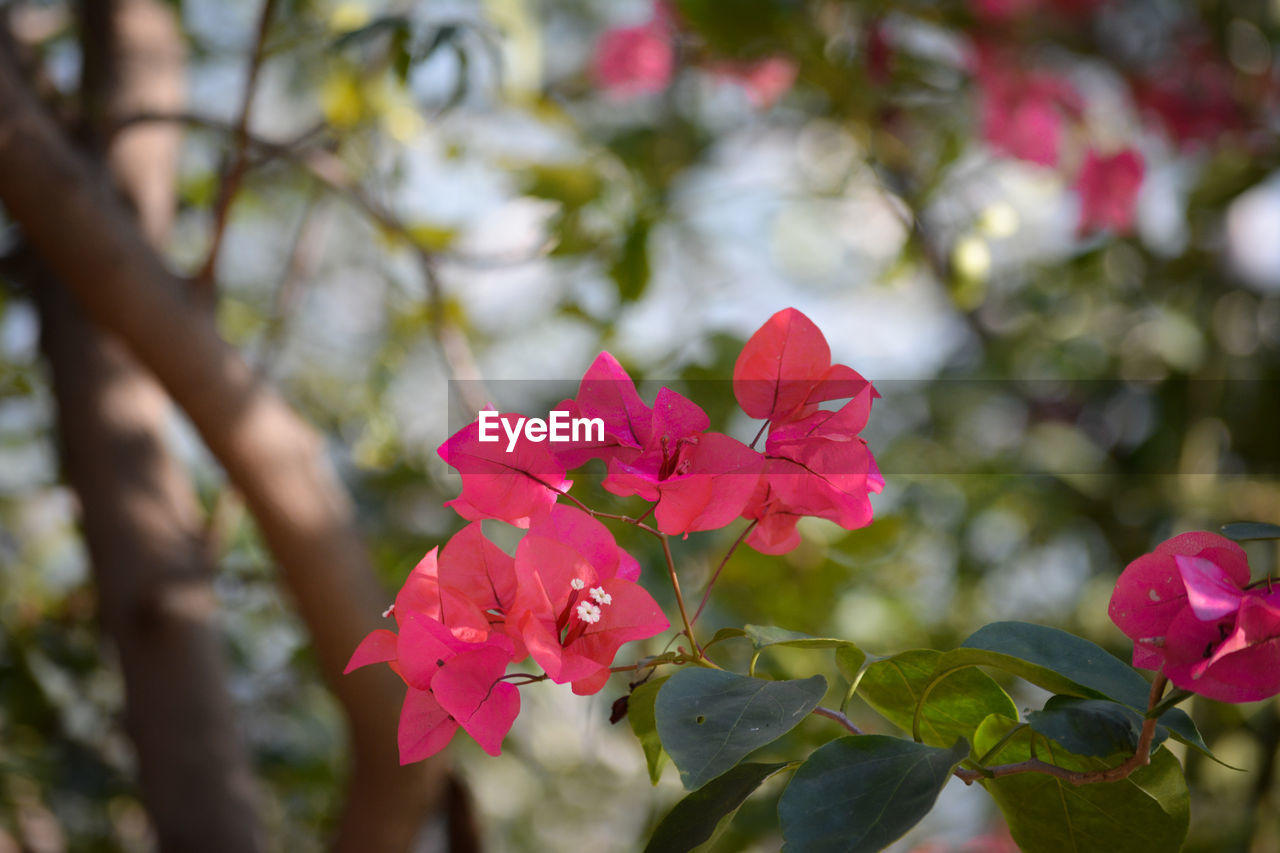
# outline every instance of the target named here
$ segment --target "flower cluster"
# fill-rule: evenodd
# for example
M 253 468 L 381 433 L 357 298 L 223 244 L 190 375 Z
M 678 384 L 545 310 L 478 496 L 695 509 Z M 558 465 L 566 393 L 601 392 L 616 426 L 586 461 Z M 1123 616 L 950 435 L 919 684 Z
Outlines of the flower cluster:
M 605 490 L 648 502 L 659 536 L 719 529 L 742 517 L 750 521 L 746 543 L 765 553 L 784 553 L 800 543 L 795 524 L 802 515 L 825 518 L 851 530 L 871 521 L 869 494 L 884 485 L 860 431 L 865 426 L 875 390 L 850 367 L 832 363 L 828 343 L 813 322 L 793 308 L 778 312 L 748 340 L 735 366 L 732 389 L 746 414 L 765 421 L 756 440 L 768 431 L 763 452 L 710 428 L 710 418 L 697 404 L 665 387 L 650 406 L 641 399 L 631 378 L 612 355 L 602 352 L 583 375 L 576 396 L 556 408 L 604 425 L 577 440 L 541 443 L 514 428 L 521 416 L 501 412 L 490 417 L 512 426 L 510 442 L 482 441 L 478 419 L 442 443 L 438 454 L 461 475 L 462 492 L 448 504 L 471 523 L 415 566 L 389 611 L 398 630 L 374 630 L 355 651 L 347 670 L 386 661 L 408 685 L 400 726 L 401 760 L 416 761 L 438 752 L 460 727 L 495 755 L 520 709 L 519 692 L 511 678 L 568 683 L 577 694 L 592 694 L 604 686 L 619 648 L 626 642 L 650 638 L 670 626 L 655 600 L 638 583 L 640 567 L 592 512 L 568 495 L 567 472 L 597 458 L 606 464 Z M 512 557 L 485 537 L 481 521 L 501 521 L 526 530 Z M 506 676 L 508 665 L 530 657 L 544 673 Z M 819 407 L 835 400 L 848 400 L 837 408 Z
M 1128 565 L 1120 577 L 1110 601 L 1109 616 L 1134 643 L 1133 665 L 1149 669 L 1161 669 L 1174 685 L 1223 702 L 1256 701 L 1280 693 L 1280 589 L 1273 589 L 1269 583 L 1251 587 L 1249 566 L 1243 549 L 1229 539 L 1205 531 L 1178 535 Z

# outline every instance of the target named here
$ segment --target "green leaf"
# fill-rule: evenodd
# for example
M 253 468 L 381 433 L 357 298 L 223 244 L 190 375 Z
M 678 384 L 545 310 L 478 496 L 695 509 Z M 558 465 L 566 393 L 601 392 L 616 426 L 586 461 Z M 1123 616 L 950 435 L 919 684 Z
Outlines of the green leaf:
M 1280 525 L 1257 522 L 1237 522 L 1223 525 L 1221 529 L 1222 535 L 1236 541 L 1271 540 L 1280 538 Z
M 1177 759 L 1165 748 L 1152 753 L 1150 764 L 1120 781 L 1077 786 L 1044 773 L 1027 773 L 982 781 L 1004 814 L 1016 843 L 1024 853 L 1148 853 L 1155 850 L 1179 850 L 1186 835 L 1190 812 L 1187 786 Z M 1041 739 L 1036 750 L 1037 757 L 1071 770 L 1095 770 L 1110 766 L 1106 761 L 1073 754 Z M 1025 727 L 1005 743 L 991 760 L 1003 764 L 1030 760 L 1032 738 L 1040 737 Z M 975 736 L 975 752 L 991 750 L 1016 724 L 1014 720 L 994 715 L 982 724 Z
M 946 750 L 882 735 L 861 735 L 834 740 L 815 751 L 797 771 L 779 801 L 778 812 L 786 850 L 795 853 L 869 853 L 880 850 L 905 833 L 929 812 L 956 764 L 968 756 L 970 747 L 962 739 Z
M 990 676 L 972 667 L 952 671 L 937 682 L 929 693 L 920 717 L 920 735 L 923 743 L 944 748 L 961 737 L 971 741 L 974 731 L 988 715 L 995 713 L 1016 717 L 1017 709 L 1011 698 Z M 943 653 L 931 650 L 913 650 L 873 663 L 864 674 L 859 687 L 859 695 L 876 710 L 905 732 L 912 732 L 916 709 L 933 677 Z
M 671 676 L 658 695 L 655 708 L 657 730 L 663 746 L 679 770 L 685 789 L 694 790 L 727 771 L 754 750 L 771 742 L 793 728 L 815 708 L 826 692 L 826 680 L 820 675 L 801 680 L 768 681 L 707 668 L 687 668 Z
M 937 674 L 962 666 L 985 665 L 997 667 L 1053 692 L 1095 699 L 1110 699 L 1145 711 L 1151 686 L 1137 671 L 1092 642 L 1059 629 L 1023 622 L 996 622 L 983 627 L 966 639 L 961 647 L 943 655 Z
M 756 763 L 740 764 L 682 799 L 660 822 L 645 849 L 645 853 L 685 853 L 712 839 L 726 826 L 743 802 L 768 778 L 787 766 L 788 762 L 766 764 Z
M 669 677 L 663 677 L 650 680 L 638 686 L 630 693 L 627 714 L 632 730 L 639 740 L 645 756 L 651 783 L 656 785 L 660 779 L 666 756 L 656 727 L 655 704 L 659 690 Z
M 837 667 L 841 674 L 852 683 L 857 679 L 858 675 L 869 656 L 856 646 L 851 644 L 837 649 L 835 657 Z
M 745 630 L 734 627 L 725 627 L 716 631 L 711 640 L 703 645 L 704 650 L 727 639 L 743 638 L 747 636 Z
M 833 638 L 823 638 L 771 626 L 745 625 L 744 634 L 750 639 L 757 650 L 776 645 L 801 648 L 823 648 L 856 647 L 851 641 Z
M 1092 642 L 1058 629 L 1023 622 L 997 622 L 983 627 L 966 639 L 960 648 L 944 653 L 934 679 L 951 670 L 968 666 L 987 665 L 1009 672 L 1054 693 L 1093 699 L 1109 699 L 1146 712 L 1151 685 L 1134 669 Z M 1168 728 L 1174 738 L 1213 757 L 1192 720 L 1183 710 L 1175 708 L 1160 716 L 1160 723 Z
M 1072 753 L 1085 756 L 1106 757 L 1119 753 L 1132 754 L 1137 748 L 1144 720 L 1143 716 L 1127 706 L 1104 700 L 1094 700 L 1060 695 L 1052 697 L 1047 701 L 1043 710 L 1029 713 L 1027 719 L 1032 729 L 1040 734 L 1053 740 Z M 1153 746 L 1157 745 L 1168 737 L 1168 729 L 1158 725 Z

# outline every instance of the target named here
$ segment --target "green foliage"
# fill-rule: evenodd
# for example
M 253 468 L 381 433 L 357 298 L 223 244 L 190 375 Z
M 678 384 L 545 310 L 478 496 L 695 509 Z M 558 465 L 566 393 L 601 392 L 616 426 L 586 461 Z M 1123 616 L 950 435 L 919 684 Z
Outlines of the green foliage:
M 959 738 L 972 742 L 975 729 L 991 714 L 1017 715 L 1017 710 L 1012 700 L 994 680 L 979 670 L 970 668 L 952 671 L 940 679 L 934 677 L 942 653 L 931 650 L 912 650 L 870 664 L 859 684 L 857 695 L 901 729 L 909 734 L 918 729 L 920 742 L 937 747 L 948 747 Z M 917 708 L 921 708 L 917 724 L 916 718 Z
M 633 732 L 640 741 L 645 757 L 650 779 L 655 786 L 658 782 L 667 758 L 658 734 L 655 712 L 655 705 L 659 691 L 669 677 L 652 678 L 634 689 L 629 696 L 627 713 L 628 719 Z
M 1153 752 L 1151 763 L 1121 781 L 1077 786 L 1047 774 L 1031 773 L 983 781 L 1007 819 L 1015 840 L 1024 853 L 1058 853 L 1064 849 L 1084 853 L 1147 853 L 1154 850 L 1179 850 L 1186 835 L 1190 810 L 1188 790 L 1179 763 L 1166 748 Z M 1110 765 L 1100 759 L 1074 755 L 1043 740 L 1026 727 L 1009 738 L 992 757 L 1002 763 L 1015 763 L 1036 757 L 1072 770 L 1094 770 Z M 1016 722 L 995 714 L 978 729 L 974 746 L 976 753 L 988 752 L 1009 734 Z
M 1237 541 L 1271 540 L 1280 539 L 1280 525 L 1256 522 L 1239 522 L 1224 525 L 1221 529 L 1224 536 Z
M 947 750 L 880 735 L 863 735 L 835 739 L 815 752 L 799 767 L 779 802 L 779 818 L 788 853 L 870 853 L 881 850 L 912 827 L 929 812 L 956 765 L 969 754 L 969 745 L 961 739 Z
M 645 853 L 684 853 L 716 838 L 734 815 L 739 807 L 766 779 L 789 765 L 785 762 L 767 764 L 741 763 L 685 797 L 666 815 L 654 831 L 645 849 Z
M 1054 696 L 1047 701 L 1043 710 L 1028 713 L 1028 721 L 1032 730 L 1052 740 L 1074 754 L 1101 758 L 1124 752 L 1131 753 L 1137 749 L 1144 720 L 1143 716 L 1122 704 L 1101 700 L 1081 699 L 1069 696 Z M 1159 726 L 1152 746 L 1157 745 L 1168 737 L 1168 730 Z
M 818 705 L 826 691 L 826 680 L 821 676 L 789 681 L 767 681 L 718 670 L 690 667 L 677 672 L 660 689 L 656 703 L 656 724 L 662 744 L 679 770 L 685 789 L 695 790 L 728 770 L 755 750 L 772 742 L 793 728 Z

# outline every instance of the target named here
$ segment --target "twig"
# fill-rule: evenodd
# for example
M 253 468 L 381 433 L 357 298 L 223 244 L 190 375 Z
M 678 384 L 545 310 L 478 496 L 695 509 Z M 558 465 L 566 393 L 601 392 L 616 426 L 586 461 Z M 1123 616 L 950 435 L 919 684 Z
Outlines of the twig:
M 855 735 L 861 735 L 865 733 L 858 727 L 842 712 L 824 707 L 818 706 L 813 709 L 812 714 L 825 717 L 834 720 Z
M 688 638 L 694 653 L 700 660 L 704 657 L 701 649 L 694 636 L 692 627 L 687 614 L 684 600 L 681 591 L 670 546 L 669 537 L 662 535 L 661 540 L 665 558 L 678 607 L 684 627 L 684 633 Z
M 232 147 L 224 168 L 214 212 L 214 224 L 207 256 L 195 280 L 204 289 L 210 288 L 214 280 L 219 252 L 223 242 L 232 203 L 242 181 L 248 165 L 249 121 L 264 53 L 265 44 L 276 0 L 263 0 L 254 43 L 249 61 L 239 114 L 234 129 Z
M 732 555 L 740 544 L 750 533 L 758 523 L 759 519 L 755 519 L 750 522 L 733 543 L 723 557 L 706 586 L 698 607 L 690 623 L 695 625 L 699 617 L 708 602 L 713 587 Z

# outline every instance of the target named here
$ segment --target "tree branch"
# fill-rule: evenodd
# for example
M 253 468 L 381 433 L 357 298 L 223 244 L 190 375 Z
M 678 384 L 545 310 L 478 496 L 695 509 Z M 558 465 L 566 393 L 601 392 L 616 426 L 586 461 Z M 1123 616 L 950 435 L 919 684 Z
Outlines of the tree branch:
M 120 337 L 180 405 L 244 497 L 312 635 L 321 670 L 346 712 L 355 751 L 348 798 L 336 844 L 338 850 L 403 850 L 409 847 L 442 794 L 442 765 L 434 761 L 399 768 L 395 737 L 404 687 L 390 670 L 370 667 L 346 677 L 340 675 L 353 648 L 378 623 L 385 598 L 355 527 L 349 500 L 328 463 L 321 438 L 218 336 L 209 313 L 196 302 L 187 283 L 167 270 L 102 179 L 69 145 L 16 76 L 7 50 L 0 47 L 0 200 L 34 247 L 93 319 Z

